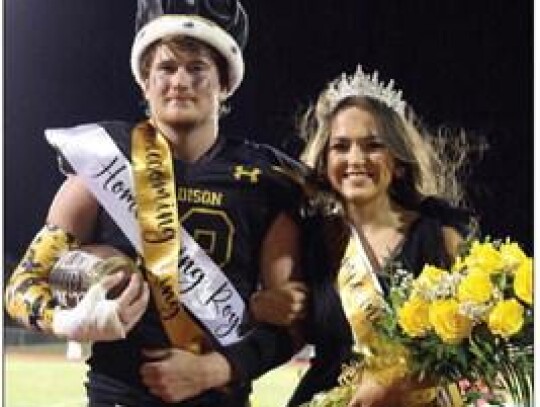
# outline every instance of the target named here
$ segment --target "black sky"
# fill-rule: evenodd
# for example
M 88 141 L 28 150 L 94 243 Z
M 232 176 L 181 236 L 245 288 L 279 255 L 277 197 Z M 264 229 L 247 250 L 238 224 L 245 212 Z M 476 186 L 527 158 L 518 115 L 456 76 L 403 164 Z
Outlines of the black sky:
M 251 0 L 243 1 L 251 19 L 251 34 L 245 55 L 247 73 L 243 85 L 232 100 L 232 112 L 222 124 L 225 131 L 279 146 L 292 135 L 295 114 L 314 98 L 325 82 L 344 70 L 351 72 L 359 62 L 368 70 L 378 69 L 383 79 L 394 78 L 408 101 L 428 125 L 435 126 L 443 124 L 467 130 L 474 137 L 481 135 L 492 145 L 483 161 L 474 167 L 468 189 L 472 203 L 480 214 L 483 232 L 496 237 L 510 236 L 523 243 L 528 252 L 532 253 L 533 233 L 533 8 L 531 0 L 331 0 Z M 128 65 L 136 1 L 132 0 L 5 0 L 4 5 L 4 247 L 5 263 L 19 257 L 43 222 L 50 201 L 63 177 L 57 172 L 54 154 L 44 141 L 43 130 L 49 127 L 63 127 L 105 119 L 137 119 L 143 115 Z

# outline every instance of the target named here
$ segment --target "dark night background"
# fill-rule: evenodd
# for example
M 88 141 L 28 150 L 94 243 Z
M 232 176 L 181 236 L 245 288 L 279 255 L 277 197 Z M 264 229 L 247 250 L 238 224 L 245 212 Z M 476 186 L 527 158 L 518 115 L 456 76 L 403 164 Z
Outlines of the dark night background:
M 232 112 L 221 124 L 225 131 L 279 146 L 294 133 L 294 115 L 317 95 L 325 82 L 344 70 L 351 72 L 359 61 L 368 71 L 378 69 L 383 79 L 394 78 L 405 97 L 427 124 L 434 126 L 443 124 L 467 130 L 474 138 L 481 135 L 492 145 L 483 160 L 474 167 L 468 186 L 471 201 L 480 214 L 482 231 L 497 237 L 511 236 L 522 243 L 530 255 L 533 245 L 533 0 L 332 0 L 243 0 L 250 17 L 251 33 L 245 54 L 247 74 L 243 84 L 232 100 Z M 54 154 L 44 141 L 43 130 L 48 127 L 66 126 L 106 119 L 136 119 L 142 117 L 138 94 L 129 69 L 129 54 L 134 31 L 135 0 L 6 0 L 4 7 L 4 265 L 8 265 L 20 256 L 44 220 L 47 207 L 63 177 L 57 172 Z

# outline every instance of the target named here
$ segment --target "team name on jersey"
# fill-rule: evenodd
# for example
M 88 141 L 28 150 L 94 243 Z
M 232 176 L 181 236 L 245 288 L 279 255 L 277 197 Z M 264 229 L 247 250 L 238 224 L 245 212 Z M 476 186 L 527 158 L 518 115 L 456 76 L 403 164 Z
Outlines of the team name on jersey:
M 177 198 L 179 202 L 186 202 L 194 204 L 201 204 L 207 206 L 222 207 L 224 198 L 222 193 L 208 190 L 193 188 L 183 187 L 179 187 L 177 191 Z

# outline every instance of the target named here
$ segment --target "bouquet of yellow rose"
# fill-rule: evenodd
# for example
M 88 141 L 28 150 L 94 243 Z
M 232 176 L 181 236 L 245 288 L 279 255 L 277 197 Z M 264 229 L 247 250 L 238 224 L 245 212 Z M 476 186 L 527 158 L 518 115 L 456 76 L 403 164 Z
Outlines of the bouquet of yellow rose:
M 482 399 L 494 405 L 532 406 L 533 336 L 533 260 L 524 253 L 517 243 L 509 241 L 495 241 L 487 238 L 482 241 L 478 240 L 467 241 L 451 268 L 447 270 L 426 264 L 417 278 L 397 265 L 389 271 L 390 283 L 389 297 L 381 313 L 371 320 L 374 333 L 365 337 L 361 361 L 355 366 L 346 368 L 341 378 L 341 385 L 327 393 L 316 396 L 307 406 L 346 406 L 354 391 L 354 387 L 365 370 L 375 372 L 380 378 L 390 374 L 390 380 L 400 379 L 406 376 L 420 382 L 427 381 L 443 388 L 447 385 L 466 382 L 481 385 L 484 391 L 478 391 L 479 386 L 471 386 L 459 395 L 465 404 L 473 404 Z M 353 331 L 366 328 L 352 322 Z
M 476 240 L 465 243 L 462 254 L 458 257 L 449 271 L 426 265 L 416 280 L 406 272 L 394 274 L 390 297 L 389 311 L 376 325 L 387 337 L 404 344 L 410 353 L 410 371 L 420 377 L 431 376 L 445 382 L 454 382 L 465 379 L 473 383 L 482 381 L 491 391 L 493 405 L 502 402 L 496 395 L 503 389 L 517 406 L 532 406 L 533 334 L 533 259 L 526 256 L 517 243 L 509 241 L 492 241 L 488 237 L 483 241 Z M 464 393 L 464 401 L 471 402 L 481 397 L 477 392 Z

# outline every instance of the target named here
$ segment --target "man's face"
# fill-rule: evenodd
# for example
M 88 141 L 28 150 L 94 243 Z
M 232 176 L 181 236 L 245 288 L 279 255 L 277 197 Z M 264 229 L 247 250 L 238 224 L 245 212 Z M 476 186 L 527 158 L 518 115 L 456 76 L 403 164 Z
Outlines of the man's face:
M 149 105 L 152 118 L 158 122 L 172 127 L 181 126 L 195 126 L 217 118 L 219 109 L 220 101 L 225 94 L 220 84 L 218 69 L 209 49 L 201 44 L 191 41 L 184 47 L 179 47 L 173 51 L 169 46 L 161 44 L 157 45 L 149 71 L 148 77 L 144 82 L 143 91 Z

